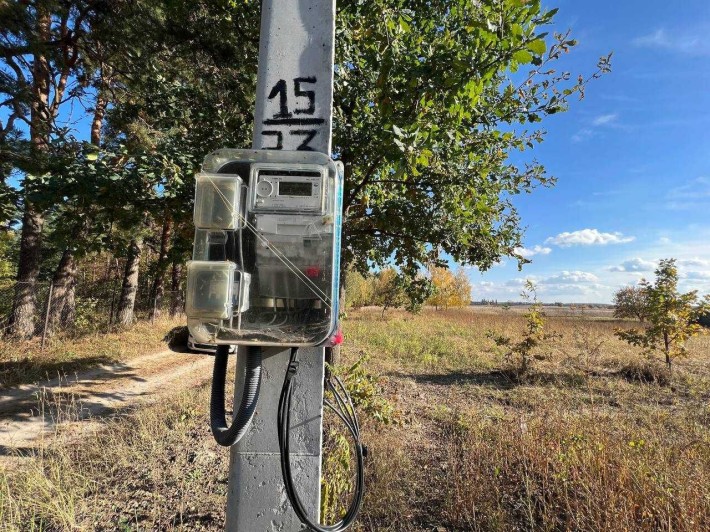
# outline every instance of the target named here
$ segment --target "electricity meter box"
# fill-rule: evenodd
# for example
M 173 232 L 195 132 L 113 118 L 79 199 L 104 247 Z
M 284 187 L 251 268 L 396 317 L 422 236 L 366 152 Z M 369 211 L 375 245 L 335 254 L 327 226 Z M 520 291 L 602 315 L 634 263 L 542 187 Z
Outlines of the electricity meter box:
M 192 261 L 188 265 L 186 308 L 190 333 L 200 343 L 287 346 L 310 346 L 322 344 L 335 332 L 338 310 L 343 183 L 342 164 L 318 152 L 221 149 L 207 156 L 196 179 L 194 220 L 196 229 Z

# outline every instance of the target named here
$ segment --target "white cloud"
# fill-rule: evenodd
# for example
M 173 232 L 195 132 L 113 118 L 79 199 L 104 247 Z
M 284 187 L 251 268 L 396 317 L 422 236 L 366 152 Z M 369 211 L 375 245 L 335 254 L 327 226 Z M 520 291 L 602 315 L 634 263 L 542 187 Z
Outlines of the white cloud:
M 647 272 L 654 271 L 657 266 L 655 262 L 646 260 L 639 258 L 634 258 L 622 262 L 621 265 L 609 267 L 608 270 L 614 272 Z
M 582 142 L 594 136 L 595 136 L 595 132 L 589 128 L 581 129 L 571 137 L 571 140 L 576 143 Z
M 557 236 L 546 239 L 545 244 L 553 244 L 562 247 L 568 247 L 578 245 L 597 245 L 618 244 L 627 243 L 632 241 L 636 238 L 632 236 L 625 236 L 619 232 L 607 233 L 601 232 L 596 229 L 585 229 L 577 231 L 560 233 Z
M 538 255 L 548 255 L 552 250 L 551 248 L 538 245 L 536 245 L 532 248 L 518 247 L 513 251 L 519 255 L 525 258 L 529 258 Z
M 537 283 L 538 281 L 536 276 L 530 276 L 526 278 L 516 278 L 510 279 L 504 283 L 504 286 L 516 288 L 520 288 L 524 286 L 528 280 Z
M 612 123 L 616 121 L 619 114 L 613 113 L 611 114 L 607 114 L 601 115 L 595 118 L 592 123 L 594 126 L 598 126 L 607 125 Z
M 705 38 L 698 33 L 694 34 L 686 31 L 679 31 L 667 32 L 663 27 L 651 33 L 637 37 L 631 42 L 636 46 L 650 48 L 661 49 L 693 55 L 706 55 L 710 54 L 710 46 Z
M 595 283 L 599 280 L 597 276 L 591 273 L 582 271 L 563 271 L 559 273 L 541 280 L 539 284 L 554 285 L 565 285 L 581 283 Z
M 699 202 L 697 200 L 710 199 L 710 178 L 704 177 L 699 177 L 681 186 L 674 188 L 668 191 L 667 199 L 674 201 L 680 201 L 685 200 L 693 202 Z
M 706 260 L 697 258 L 691 259 L 682 259 L 677 261 L 678 265 L 685 267 L 706 268 L 706 267 L 710 268 L 710 260 Z

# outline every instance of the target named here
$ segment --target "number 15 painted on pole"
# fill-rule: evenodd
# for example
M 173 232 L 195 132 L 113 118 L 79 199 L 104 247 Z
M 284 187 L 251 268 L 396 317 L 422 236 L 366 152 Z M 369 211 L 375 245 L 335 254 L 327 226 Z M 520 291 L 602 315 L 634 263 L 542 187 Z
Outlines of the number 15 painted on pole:
M 316 110 L 316 94 L 314 90 L 304 90 L 304 85 L 314 85 L 317 81 L 315 76 L 299 77 L 293 79 L 293 92 L 295 103 L 293 109 L 289 105 L 289 98 L 288 83 L 282 79 L 273 85 L 267 97 L 269 101 L 272 101 L 278 105 L 278 111 L 269 118 L 263 121 L 264 125 L 274 127 L 284 127 L 289 135 L 305 137 L 303 141 L 296 149 L 303 151 L 314 151 L 310 144 L 319 132 L 317 128 L 303 129 L 309 126 L 318 126 L 326 123 L 325 119 L 314 117 Z M 276 138 L 276 145 L 267 147 L 267 149 L 283 150 L 283 131 L 279 129 L 271 129 L 260 132 L 264 136 L 272 136 Z

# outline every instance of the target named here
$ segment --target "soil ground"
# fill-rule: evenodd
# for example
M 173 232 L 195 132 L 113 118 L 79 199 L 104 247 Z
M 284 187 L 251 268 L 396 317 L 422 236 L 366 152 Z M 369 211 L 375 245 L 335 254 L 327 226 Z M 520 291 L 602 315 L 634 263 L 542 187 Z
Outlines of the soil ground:
M 95 420 L 116 414 L 139 403 L 156 401 L 160 397 L 183 389 L 195 387 L 211 378 L 212 359 L 210 355 L 164 350 L 122 362 L 103 364 L 89 370 L 62 375 L 50 380 L 30 385 L 25 385 L 0 391 L 0 456 L 20 456 L 36 446 L 43 436 L 56 432 L 73 433 Z

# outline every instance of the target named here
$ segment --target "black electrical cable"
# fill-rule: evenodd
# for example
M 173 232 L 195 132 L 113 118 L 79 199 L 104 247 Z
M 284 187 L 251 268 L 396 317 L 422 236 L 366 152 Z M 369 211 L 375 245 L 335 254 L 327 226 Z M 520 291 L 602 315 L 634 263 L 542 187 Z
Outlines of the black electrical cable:
M 225 384 L 229 350 L 229 345 L 218 345 L 215 357 L 210 404 L 210 420 L 212 433 L 217 443 L 223 446 L 231 446 L 241 439 L 246 432 L 255 410 L 260 390 L 262 353 L 260 347 L 248 347 L 246 357 L 246 372 L 241 401 L 231 426 L 227 425 L 225 410 Z
M 359 425 L 353 404 L 342 382 L 337 377 L 333 377 L 327 381 L 326 386 L 332 393 L 335 399 L 335 405 L 324 398 L 324 404 L 330 408 L 343 422 L 353 438 L 356 457 L 356 480 L 354 494 L 349 508 L 342 520 L 332 525 L 322 525 L 310 519 L 296 490 L 292 475 L 290 459 L 290 444 L 289 440 L 290 426 L 291 403 L 294 379 L 298 369 L 298 348 L 291 348 L 290 359 L 279 401 L 278 410 L 278 433 L 282 474 L 287 495 L 294 510 L 301 522 L 315 532 L 338 532 L 346 530 L 354 521 L 360 510 L 364 493 L 364 458 L 367 452 L 361 442 Z M 333 384 L 333 380 L 337 382 L 337 387 Z

